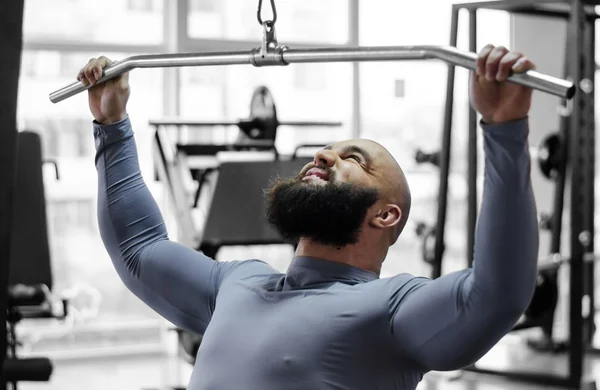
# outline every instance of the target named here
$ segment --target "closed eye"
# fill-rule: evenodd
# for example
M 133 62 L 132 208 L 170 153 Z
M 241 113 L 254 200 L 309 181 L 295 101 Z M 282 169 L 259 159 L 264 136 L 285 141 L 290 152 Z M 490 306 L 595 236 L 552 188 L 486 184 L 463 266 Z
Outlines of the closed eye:
M 351 155 L 346 158 L 349 158 L 353 159 L 360 163 L 362 163 L 362 160 L 360 159 L 361 158 L 355 155 Z

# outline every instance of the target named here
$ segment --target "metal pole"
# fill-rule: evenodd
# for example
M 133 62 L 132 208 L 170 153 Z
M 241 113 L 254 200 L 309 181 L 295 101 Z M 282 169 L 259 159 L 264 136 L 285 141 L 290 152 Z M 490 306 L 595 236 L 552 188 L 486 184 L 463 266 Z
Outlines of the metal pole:
M 175 2 L 164 0 L 163 5 L 165 11 L 164 16 L 165 43 L 168 51 L 175 52 L 179 50 L 181 42 L 179 28 L 187 28 L 187 18 L 184 16 L 181 20 L 181 8 L 186 6 L 188 2 Z M 163 115 L 168 116 L 175 116 L 179 114 L 179 109 L 180 105 L 179 69 L 178 68 L 165 69 L 163 76 Z M 180 26 L 183 22 L 183 27 Z
M 361 133 L 361 128 L 362 114 L 361 107 L 360 84 L 360 64 L 356 62 L 352 64 L 352 75 L 353 79 L 352 84 L 352 138 L 359 138 Z M 349 0 L 349 44 L 357 47 L 360 43 L 360 7 L 359 0 Z
M 595 132 L 595 75 L 596 71 L 595 54 L 595 20 L 584 20 L 585 29 L 582 60 L 584 59 L 581 89 L 581 95 L 578 99 L 583 103 L 581 129 L 585 142 L 586 148 L 583 152 L 584 156 L 584 168 L 585 184 L 583 190 L 585 196 L 583 228 L 589 239 L 584 242 L 586 253 L 594 253 L 594 242 L 595 228 L 594 224 L 595 202 L 595 149 L 596 145 Z M 589 310 L 586 314 L 584 332 L 584 339 L 586 343 L 591 345 L 594 337 L 595 317 L 595 284 L 594 279 L 595 263 L 585 263 L 584 268 L 584 294 L 589 300 Z
M 441 276 L 442 270 L 442 263 L 445 246 L 444 238 L 447 212 L 447 205 L 448 187 L 450 168 L 450 164 L 452 132 L 455 74 L 456 70 L 454 66 L 448 65 L 446 101 L 442 137 L 442 145 L 440 154 L 438 206 L 437 218 L 435 228 L 435 236 L 434 259 L 431 277 L 435 279 Z M 453 6 L 451 21 L 450 46 L 456 46 L 458 42 L 458 28 L 460 8 Z
M 571 158 L 571 167 L 570 230 L 570 252 L 571 256 L 569 304 L 570 308 L 569 335 L 569 377 L 574 387 L 580 387 L 583 370 L 583 330 L 582 307 L 583 285 L 583 256 L 586 249 L 582 243 L 581 239 L 584 232 L 584 204 L 585 198 L 582 188 L 585 182 L 584 165 L 583 159 L 577 157 L 586 149 L 584 130 L 580 127 L 582 116 L 581 98 L 574 99 L 571 120 L 569 143 L 569 154 Z M 571 60 L 569 68 L 573 81 L 578 87 L 582 79 L 582 57 L 585 56 L 583 44 L 583 27 L 585 22 L 582 0 L 574 0 L 570 3 L 572 8 L 568 28 L 568 38 L 570 45 L 568 56 Z
M 560 112 L 560 125 L 559 136 L 561 140 L 560 152 L 562 160 L 558 168 L 558 173 L 556 180 L 554 195 L 553 213 L 551 223 L 551 234 L 550 253 L 561 253 L 561 241 L 563 221 L 565 189 L 566 185 L 567 165 L 570 160 L 569 149 L 570 118 L 568 114 L 564 112 Z M 569 77 L 570 71 L 569 47 L 570 43 L 567 38 L 565 53 L 567 53 L 565 61 L 565 77 Z M 567 100 L 562 100 L 563 107 L 567 107 Z
M 282 66 L 294 63 L 346 62 L 366 62 L 420 60 L 436 59 L 472 70 L 476 69 L 477 53 L 464 52 L 450 46 L 397 46 L 297 49 L 290 49 L 284 46 L 280 46 L 274 49 L 257 49 L 246 52 L 225 52 L 143 55 L 130 57 L 104 69 L 104 75 L 99 82 L 104 82 L 136 68 L 238 65 L 271 66 Z M 561 97 L 571 98 L 575 91 L 573 84 L 567 81 L 533 71 L 522 74 L 513 74 L 507 80 Z M 69 85 L 50 94 L 50 100 L 56 103 L 91 88 L 78 81 Z
M 561 109 L 559 123 L 560 123 L 559 136 L 561 141 L 559 154 L 562 156 L 560 164 L 557 168 L 557 175 L 555 179 L 554 194 L 551 223 L 550 225 L 551 231 L 550 254 L 561 254 L 563 225 L 564 205 L 566 182 L 566 172 L 569 159 L 569 148 L 568 150 L 570 127 L 570 119 L 566 111 Z M 538 266 L 538 272 L 543 273 L 548 282 L 558 284 L 558 279 L 559 267 L 553 267 L 552 262 L 537 262 L 542 266 Z M 546 314 L 548 319 L 541 327 L 543 333 L 543 337 L 548 341 L 553 342 L 554 318 L 555 308 Z M 565 51 L 564 78 L 568 77 L 570 73 L 569 66 L 570 66 L 569 49 L 570 42 L 567 38 L 565 41 L 566 46 Z M 567 107 L 567 100 L 562 100 L 563 107 Z
M 478 196 L 477 191 L 478 154 L 477 113 L 469 104 L 469 117 L 468 154 L 468 170 L 467 174 L 468 182 L 468 205 L 467 228 L 467 251 L 468 267 L 472 267 L 473 262 L 475 239 L 475 233 L 477 217 L 477 200 Z M 470 44 L 470 52 L 477 52 L 477 10 L 473 9 L 469 11 L 470 21 L 470 34 L 469 38 Z

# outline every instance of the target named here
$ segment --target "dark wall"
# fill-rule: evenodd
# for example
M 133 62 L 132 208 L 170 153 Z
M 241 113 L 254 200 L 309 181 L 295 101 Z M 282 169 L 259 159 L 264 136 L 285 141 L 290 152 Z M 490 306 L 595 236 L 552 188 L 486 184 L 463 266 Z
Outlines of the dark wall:
M 6 311 L 10 245 L 10 230 L 12 218 L 12 208 L 16 161 L 16 144 L 17 130 L 16 123 L 18 87 L 21 52 L 22 48 L 22 29 L 24 0 L 11 0 L 9 1 L 0 1 L 0 138 L 0 368 L 4 367 L 4 362 L 6 347 Z M 0 385 L 4 385 L 3 369 L 0 369 Z

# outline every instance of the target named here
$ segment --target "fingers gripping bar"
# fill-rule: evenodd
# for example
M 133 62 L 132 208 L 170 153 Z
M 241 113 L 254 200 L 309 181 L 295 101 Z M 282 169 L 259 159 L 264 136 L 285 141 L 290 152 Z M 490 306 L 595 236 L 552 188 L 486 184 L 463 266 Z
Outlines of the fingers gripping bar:
M 102 77 L 97 83 L 104 82 L 137 68 L 188 67 L 199 66 L 246 65 L 263 66 L 284 66 L 294 63 L 349 62 L 381 62 L 436 59 L 471 70 L 476 70 L 477 54 L 461 51 L 451 46 L 399 46 L 298 49 L 289 49 L 283 45 L 271 50 L 254 49 L 249 52 L 224 52 L 146 55 L 132 56 L 105 68 Z M 534 71 L 510 75 L 508 81 L 566 99 L 571 99 L 576 91 L 575 85 L 571 82 Z M 57 103 L 93 87 L 77 81 L 49 94 L 50 99 L 53 103 Z

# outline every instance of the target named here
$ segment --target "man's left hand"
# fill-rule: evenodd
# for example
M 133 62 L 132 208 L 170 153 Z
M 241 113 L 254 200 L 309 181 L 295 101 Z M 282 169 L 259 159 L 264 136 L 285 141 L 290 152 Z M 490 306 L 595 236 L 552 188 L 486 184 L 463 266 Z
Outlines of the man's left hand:
M 477 69 L 471 78 L 471 102 L 473 106 L 482 116 L 482 120 L 487 124 L 502 123 L 527 117 L 531 106 L 533 89 L 505 81 L 513 73 L 523 73 L 536 68 L 530 60 L 521 53 L 513 51 L 509 51 L 505 48 L 500 46 L 487 45 L 479 54 L 477 62 Z

